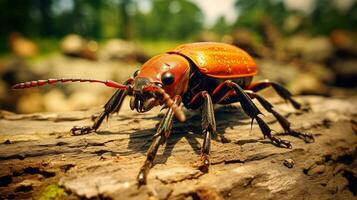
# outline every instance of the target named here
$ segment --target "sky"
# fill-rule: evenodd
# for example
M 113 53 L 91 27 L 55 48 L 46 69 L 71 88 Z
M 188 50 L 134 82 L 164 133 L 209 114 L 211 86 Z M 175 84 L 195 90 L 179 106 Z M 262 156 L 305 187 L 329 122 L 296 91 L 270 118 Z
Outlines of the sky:
M 217 19 L 219 17 L 223 15 L 228 22 L 234 22 L 238 15 L 234 8 L 234 4 L 236 0 L 189 0 L 196 3 L 202 10 L 206 18 L 205 24 L 208 26 L 213 25 Z M 299 10 L 306 13 L 310 13 L 314 8 L 316 0 L 282 0 L 287 8 L 288 9 L 295 10 Z M 332 0 L 328 3 L 332 3 L 338 10 L 345 11 L 351 7 L 356 0 Z
M 237 11 L 234 8 L 234 4 L 237 0 L 188 0 L 195 3 L 199 6 L 203 13 L 205 17 L 205 21 L 204 22 L 206 26 L 212 26 L 220 16 L 224 16 L 228 23 L 233 23 L 236 19 L 238 15 Z M 288 9 L 296 10 L 300 10 L 306 13 L 312 12 L 316 0 L 276 0 L 279 1 L 283 1 L 285 5 Z M 356 0 L 332 0 L 328 3 L 331 3 L 335 5 L 335 7 L 343 11 L 349 8 Z M 61 10 L 70 9 L 73 5 L 73 0 L 57 0 L 57 8 Z M 140 10 L 144 12 L 150 11 L 151 7 L 151 0 L 138 0 L 139 4 L 138 5 Z
M 218 18 L 223 15 L 226 18 L 227 22 L 231 23 L 235 21 L 238 15 L 239 14 L 235 11 L 234 6 L 235 0 L 191 0 L 191 1 L 196 3 L 202 10 L 204 14 L 206 19 L 205 24 L 208 26 L 213 25 Z
M 213 25 L 218 18 L 223 15 L 226 19 L 229 22 L 233 22 L 236 20 L 237 14 L 235 10 L 234 9 L 234 4 L 235 0 L 188 0 L 192 2 L 193 2 L 199 6 L 203 13 L 205 17 L 205 21 L 204 22 L 206 26 L 210 26 Z M 150 0 L 140 0 L 140 4 L 138 4 L 139 8 L 142 12 L 149 12 L 151 8 L 151 4 Z

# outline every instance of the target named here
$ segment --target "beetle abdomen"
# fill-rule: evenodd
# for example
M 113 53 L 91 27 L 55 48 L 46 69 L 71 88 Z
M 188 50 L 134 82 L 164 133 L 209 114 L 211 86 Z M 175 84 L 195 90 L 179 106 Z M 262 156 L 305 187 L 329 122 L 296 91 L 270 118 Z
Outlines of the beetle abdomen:
M 243 77 L 253 76 L 257 73 L 257 69 L 256 64 L 253 59 L 248 53 L 241 49 L 237 47 L 227 44 L 222 43 L 206 42 L 199 43 L 193 43 L 181 45 L 175 48 L 167 53 L 171 53 L 180 54 L 190 59 L 197 67 L 200 72 L 208 76 L 216 78 L 223 78 L 227 79 Z

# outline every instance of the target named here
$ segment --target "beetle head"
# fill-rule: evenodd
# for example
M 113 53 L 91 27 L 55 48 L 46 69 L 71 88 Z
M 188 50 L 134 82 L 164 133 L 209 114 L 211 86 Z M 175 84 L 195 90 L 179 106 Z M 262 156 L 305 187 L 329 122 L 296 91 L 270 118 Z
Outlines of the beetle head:
M 130 105 L 132 109 L 136 108 L 138 112 L 145 112 L 157 105 L 163 104 L 164 102 L 163 96 L 165 96 L 164 93 L 170 98 L 172 98 L 177 95 L 181 95 L 187 92 L 190 69 L 190 65 L 188 61 L 183 57 L 179 55 L 173 54 L 162 54 L 152 58 L 145 63 L 138 72 L 134 74 L 133 91 L 133 96 Z

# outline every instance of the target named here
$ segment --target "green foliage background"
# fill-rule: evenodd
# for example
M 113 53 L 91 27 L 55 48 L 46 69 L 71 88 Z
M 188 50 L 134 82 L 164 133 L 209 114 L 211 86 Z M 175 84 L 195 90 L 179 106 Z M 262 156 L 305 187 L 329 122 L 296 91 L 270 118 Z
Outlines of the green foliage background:
M 355 0 L 352 7 L 344 12 L 336 9 L 331 0 L 316 0 L 315 5 L 311 13 L 305 13 L 295 10 L 288 10 L 282 0 L 236 0 L 235 7 L 238 16 L 233 24 L 228 24 L 224 16 L 220 17 L 212 27 L 204 27 L 205 17 L 199 7 L 191 0 L 144 0 L 152 7 L 146 13 L 139 9 L 143 1 L 137 0 L 1 0 L 0 5 L 0 21 L 1 25 L 0 38 L 0 51 L 7 51 L 7 43 L 10 32 L 19 32 L 27 36 L 38 40 L 59 39 L 70 33 L 76 33 L 88 38 L 95 39 L 99 41 L 115 37 L 136 40 L 167 40 L 180 41 L 195 38 L 203 31 L 211 31 L 219 35 L 229 34 L 238 27 L 247 27 L 260 34 L 261 30 L 261 21 L 268 18 L 278 27 L 283 34 L 292 34 L 300 32 L 316 35 L 323 34 L 328 34 L 335 29 L 348 29 L 356 30 L 357 20 L 357 4 Z M 299 28 L 290 33 L 282 29 L 285 19 L 292 14 L 301 16 L 302 22 Z

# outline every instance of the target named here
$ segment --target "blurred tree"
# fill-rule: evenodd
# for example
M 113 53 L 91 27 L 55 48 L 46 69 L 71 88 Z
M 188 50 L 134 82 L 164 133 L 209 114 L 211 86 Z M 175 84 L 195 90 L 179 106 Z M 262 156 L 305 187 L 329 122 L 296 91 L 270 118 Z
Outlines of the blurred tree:
M 93 38 L 100 39 L 102 35 L 101 28 L 102 23 L 101 19 L 102 1 L 98 0 L 84 1 L 86 0 L 69 0 L 71 3 L 66 9 L 60 7 L 64 7 L 59 3 L 62 1 L 57 1 L 53 3 L 51 12 L 53 13 L 52 22 L 54 29 L 51 36 L 62 37 L 65 35 L 70 33 L 74 33 Z
M 119 8 L 118 10 L 119 16 L 120 14 L 119 27 L 118 25 L 119 32 L 118 36 L 124 39 L 128 39 L 131 38 L 131 28 L 129 12 L 129 6 L 134 3 L 133 2 L 132 0 L 119 0 L 118 7 Z
M 356 30 L 357 26 L 357 1 L 354 1 L 353 5 L 349 8 L 343 11 L 337 9 L 336 5 L 331 3 L 331 1 L 327 0 L 316 0 L 315 7 L 311 15 L 306 22 L 311 33 L 316 34 L 327 34 L 331 33 L 335 29 L 349 29 Z
M 219 17 L 216 21 L 214 25 L 212 26 L 211 31 L 212 31 L 220 35 L 222 35 L 229 34 L 232 30 L 231 31 L 232 27 L 232 26 L 227 23 L 225 16 L 223 16 L 223 15 Z
M 40 35 L 46 37 L 48 37 L 52 35 L 54 31 L 53 26 L 53 22 L 51 10 L 52 0 L 35 0 L 35 4 L 38 9 L 39 13 L 39 17 L 38 22 L 39 20 Z
M 89 1 L 85 1 L 89 4 L 91 12 L 91 24 L 89 32 L 92 34 L 90 35 L 96 39 L 98 39 L 102 38 L 102 29 L 101 25 L 102 25 L 101 21 L 102 3 L 104 1 L 100 0 L 91 0 Z
M 158 39 L 162 38 L 167 39 L 181 40 L 192 36 L 198 33 L 202 29 L 203 23 L 203 14 L 199 7 L 195 4 L 190 1 L 186 0 L 174 0 L 170 1 L 162 0 L 152 0 L 152 10 L 148 13 L 145 14 L 141 13 L 137 13 L 135 17 L 136 19 L 135 27 L 137 36 L 141 38 L 145 38 Z
M 352 6 L 343 10 L 337 8 L 333 0 L 315 0 L 315 5 L 311 13 L 307 13 L 297 10 L 287 10 L 283 0 L 236 0 L 235 7 L 239 15 L 234 25 L 236 27 L 248 27 L 258 32 L 262 31 L 260 26 L 261 22 L 267 19 L 270 19 L 272 23 L 276 25 L 281 31 L 284 23 L 287 18 L 292 15 L 300 16 L 303 21 L 300 29 L 296 29 L 296 31 L 302 31 L 318 35 L 321 34 L 328 34 L 335 29 L 357 29 L 357 1 L 353 2 Z
M 264 20 L 269 19 L 277 26 L 281 27 L 284 23 L 284 19 L 289 15 L 283 3 L 283 1 L 279 0 L 236 0 L 235 7 L 239 15 L 234 25 L 236 27 L 245 27 L 250 28 L 256 31 L 261 31 L 261 22 Z
M 0 46 L 1 50 L 8 49 L 8 37 L 11 32 L 20 32 L 24 34 L 29 35 L 35 30 L 31 26 L 32 19 L 31 12 L 31 0 L 1 0 L 0 3 Z

